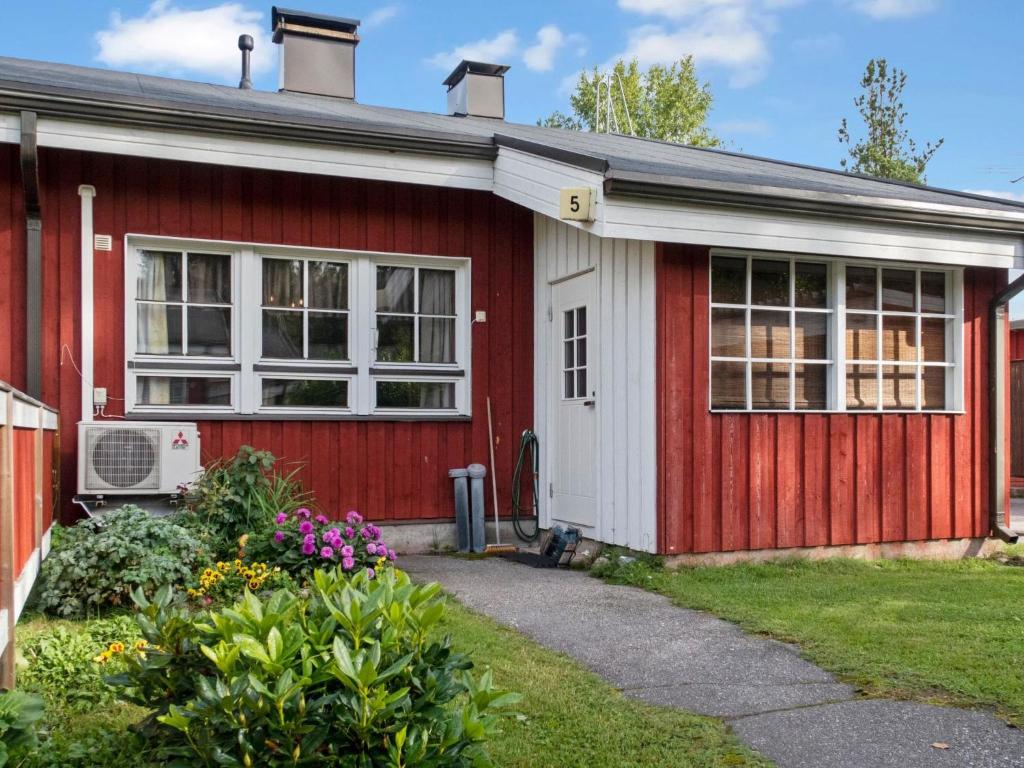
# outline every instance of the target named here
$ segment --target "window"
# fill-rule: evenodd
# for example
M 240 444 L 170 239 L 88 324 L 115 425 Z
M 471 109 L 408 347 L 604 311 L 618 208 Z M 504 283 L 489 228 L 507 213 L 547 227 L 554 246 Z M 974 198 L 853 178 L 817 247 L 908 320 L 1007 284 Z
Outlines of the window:
M 563 311 L 563 346 L 564 350 L 563 371 L 563 400 L 587 398 L 587 308 L 584 306 Z
M 853 411 L 914 410 L 950 410 L 958 407 L 956 354 L 960 326 L 955 301 L 961 273 L 957 270 L 923 269 L 799 257 L 715 254 L 711 261 L 710 384 L 713 410 Z
M 283 247 L 263 248 L 242 244 L 190 243 L 138 236 L 129 238 L 126 287 L 127 408 L 133 412 L 182 411 L 205 413 L 408 414 L 467 414 L 469 409 L 469 266 L 467 260 L 439 257 L 402 256 Z

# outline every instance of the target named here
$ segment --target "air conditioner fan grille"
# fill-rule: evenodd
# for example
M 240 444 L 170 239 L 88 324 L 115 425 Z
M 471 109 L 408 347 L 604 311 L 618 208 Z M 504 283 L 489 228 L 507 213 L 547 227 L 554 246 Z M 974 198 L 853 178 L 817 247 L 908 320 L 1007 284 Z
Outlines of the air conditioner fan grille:
M 89 436 L 89 460 L 88 464 L 89 486 L 98 487 L 97 481 L 111 487 L 123 489 L 134 488 L 146 489 L 159 487 L 159 430 L 138 428 L 93 429 Z

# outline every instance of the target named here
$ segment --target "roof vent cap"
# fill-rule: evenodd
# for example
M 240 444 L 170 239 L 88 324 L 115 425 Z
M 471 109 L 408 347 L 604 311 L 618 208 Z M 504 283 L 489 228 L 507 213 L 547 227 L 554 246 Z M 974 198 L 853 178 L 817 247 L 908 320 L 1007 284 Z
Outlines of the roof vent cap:
M 359 41 L 356 30 L 360 23 L 356 20 L 276 7 L 272 8 L 271 18 L 274 43 L 282 45 L 280 80 L 280 90 L 355 99 L 355 48 Z
M 483 117 L 505 119 L 504 96 L 504 76 L 510 66 L 463 60 L 443 82 L 448 88 L 447 97 L 448 115 Z

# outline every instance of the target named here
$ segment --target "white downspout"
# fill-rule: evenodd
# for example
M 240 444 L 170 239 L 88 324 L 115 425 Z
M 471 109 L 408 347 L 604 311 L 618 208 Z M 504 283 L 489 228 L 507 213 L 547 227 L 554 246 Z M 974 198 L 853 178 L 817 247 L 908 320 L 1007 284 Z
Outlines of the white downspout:
M 93 252 L 94 236 L 93 213 L 93 199 L 97 193 L 94 186 L 81 184 L 78 188 L 81 206 L 81 336 L 81 421 L 92 421 L 94 416 L 93 388 L 94 374 L 94 273 Z

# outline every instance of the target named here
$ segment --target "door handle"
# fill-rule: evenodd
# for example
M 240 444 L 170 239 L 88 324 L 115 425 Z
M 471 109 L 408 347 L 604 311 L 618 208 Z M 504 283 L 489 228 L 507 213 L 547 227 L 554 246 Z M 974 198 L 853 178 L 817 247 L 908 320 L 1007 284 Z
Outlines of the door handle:
M 595 407 L 596 405 L 596 400 L 592 399 L 588 400 L 585 400 L 582 404 L 586 407 Z

